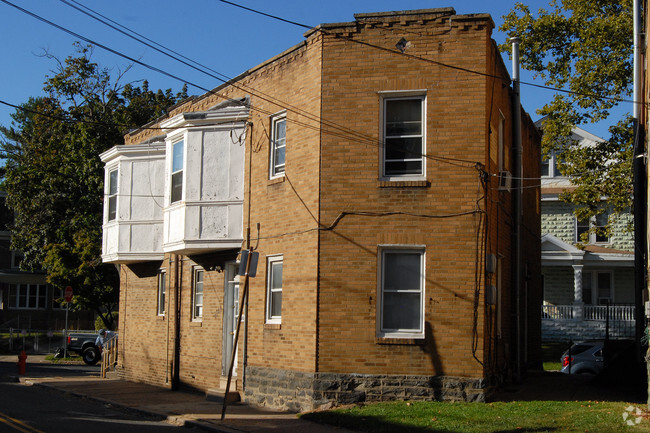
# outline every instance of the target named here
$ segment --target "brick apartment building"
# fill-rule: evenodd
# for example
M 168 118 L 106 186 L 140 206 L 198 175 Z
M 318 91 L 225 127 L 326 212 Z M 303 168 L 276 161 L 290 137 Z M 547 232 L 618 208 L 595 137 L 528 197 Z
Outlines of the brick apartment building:
M 121 265 L 119 372 L 126 378 L 169 387 L 219 388 L 227 371 L 243 278 L 237 275 L 238 251 L 247 245 L 247 227 L 259 257 L 256 276 L 250 279 L 250 296 L 237 349 L 236 386 L 244 400 L 254 404 L 300 410 L 359 400 L 422 399 L 483 400 L 495 384 L 539 362 L 541 286 L 540 281 L 540 200 L 538 182 L 523 185 L 522 266 L 525 270 L 520 290 L 513 289 L 513 195 L 507 174 L 512 171 L 512 112 L 510 79 L 491 35 L 494 24 L 489 14 L 456 15 L 453 8 L 355 15 L 355 22 L 322 25 L 306 33 L 303 42 L 206 94 L 178 105 L 167 117 L 126 135 L 125 143 L 101 155 L 107 167 L 103 260 Z M 540 178 L 539 135 L 528 115 L 523 115 L 523 178 Z

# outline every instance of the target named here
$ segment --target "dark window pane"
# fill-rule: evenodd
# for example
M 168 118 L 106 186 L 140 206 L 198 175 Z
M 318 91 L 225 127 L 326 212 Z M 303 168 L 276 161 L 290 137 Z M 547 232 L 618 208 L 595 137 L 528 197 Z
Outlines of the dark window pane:
M 421 255 L 417 253 L 386 253 L 384 264 L 384 290 L 420 290 L 421 282 L 421 273 L 420 269 L 421 259 Z
M 414 174 L 418 174 L 422 173 L 422 165 L 421 161 L 401 162 L 386 162 L 386 175 L 391 175 Z
M 420 293 L 401 293 L 389 292 L 384 294 L 383 303 L 383 328 L 386 330 L 420 330 L 421 319 L 420 302 Z
M 171 203 L 172 203 L 182 200 L 182 177 L 183 173 L 182 171 L 172 175 L 171 182 Z
M 118 197 L 114 196 L 113 197 L 109 197 L 108 205 L 108 220 L 111 221 L 116 219 L 116 210 L 117 198 Z
M 422 139 L 418 137 L 419 138 L 392 138 L 386 140 L 386 160 L 405 159 L 420 159 L 422 156 Z

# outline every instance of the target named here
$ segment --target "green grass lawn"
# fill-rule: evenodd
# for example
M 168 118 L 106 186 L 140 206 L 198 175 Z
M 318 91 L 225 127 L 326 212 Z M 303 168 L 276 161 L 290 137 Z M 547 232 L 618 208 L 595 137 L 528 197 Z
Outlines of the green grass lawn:
M 408 433 L 539 433 L 547 432 L 584 433 L 650 432 L 650 420 L 644 415 L 636 425 L 636 411 L 627 417 L 634 425 L 629 427 L 622 416 L 628 407 L 638 408 L 625 402 L 587 402 L 537 401 L 530 402 L 460 403 L 438 402 L 402 402 L 378 403 L 319 412 L 303 414 L 304 419 L 360 431 L 376 433 L 401 432 Z

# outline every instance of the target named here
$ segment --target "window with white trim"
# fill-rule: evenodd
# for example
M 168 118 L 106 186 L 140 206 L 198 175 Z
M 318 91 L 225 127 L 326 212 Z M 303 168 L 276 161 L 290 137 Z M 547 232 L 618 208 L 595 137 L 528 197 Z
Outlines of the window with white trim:
M 47 285 L 33 284 L 9 284 L 9 301 L 8 306 L 12 309 L 46 309 L 47 307 L 46 299 L 47 289 Z
M 198 321 L 202 320 L 203 304 L 203 297 L 204 293 L 203 289 L 204 277 L 204 270 L 201 268 L 195 268 L 193 276 L 193 285 L 192 308 L 192 320 Z
M 383 135 L 382 162 L 382 177 L 421 177 L 425 175 L 425 119 L 425 95 L 418 96 L 388 97 L 383 99 Z
M 559 151 L 551 151 L 548 157 L 542 156 L 541 169 L 541 176 L 550 178 L 557 177 L 563 177 L 563 176 L 558 167 L 558 164 L 564 162 Z
M 184 141 L 182 140 L 172 144 L 171 178 L 170 204 L 182 200 L 183 196 L 183 179 L 184 157 Z
M 281 323 L 283 274 L 283 256 L 274 256 L 270 257 L 267 257 L 267 282 L 266 305 L 266 323 Z
M 116 169 L 109 172 L 108 181 L 108 221 L 112 221 L 116 219 L 117 209 L 118 185 L 118 170 Z
M 379 300 L 378 331 L 379 337 L 400 338 L 424 338 L 424 299 L 425 269 L 424 264 L 425 252 L 423 248 L 411 247 L 392 247 L 380 247 L 379 264 Z
M 272 116 L 271 120 L 271 130 L 270 151 L 270 155 L 269 159 L 270 163 L 269 170 L 269 178 L 276 178 L 284 175 L 285 169 L 286 130 L 286 113 L 283 113 Z
M 158 274 L 158 282 L 157 305 L 157 316 L 165 316 L 166 288 L 166 270 L 160 270 Z
M 605 211 L 588 220 L 583 220 L 575 219 L 576 229 L 576 243 L 580 243 L 585 242 L 585 237 L 587 243 L 591 244 L 602 243 L 610 243 L 610 238 L 606 230 L 609 219 L 610 213 L 609 211 Z

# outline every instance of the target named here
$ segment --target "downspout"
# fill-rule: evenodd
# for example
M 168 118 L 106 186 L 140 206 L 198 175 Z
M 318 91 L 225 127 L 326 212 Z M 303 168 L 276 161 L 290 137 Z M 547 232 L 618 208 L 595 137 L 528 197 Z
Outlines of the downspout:
M 516 356 L 515 379 L 517 383 L 521 381 L 521 280 L 521 229 L 522 207 L 522 170 L 521 113 L 520 90 L 519 59 L 520 59 L 519 50 L 520 38 L 515 37 L 510 39 L 512 46 L 512 62 L 513 78 L 512 82 L 513 90 L 512 98 L 513 112 L 513 176 L 512 180 L 513 188 L 513 193 L 512 197 L 514 225 L 513 242 L 513 286 L 515 293 L 515 323 L 516 327 L 515 338 L 515 350 Z
M 175 260 L 174 291 L 174 317 L 175 321 L 174 326 L 174 342 L 173 367 L 171 389 L 174 391 L 178 390 L 180 379 L 179 377 L 180 373 L 179 362 L 180 364 L 180 277 L 180 260 L 179 255 L 175 254 Z

